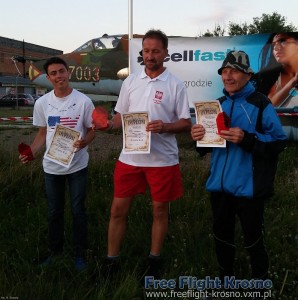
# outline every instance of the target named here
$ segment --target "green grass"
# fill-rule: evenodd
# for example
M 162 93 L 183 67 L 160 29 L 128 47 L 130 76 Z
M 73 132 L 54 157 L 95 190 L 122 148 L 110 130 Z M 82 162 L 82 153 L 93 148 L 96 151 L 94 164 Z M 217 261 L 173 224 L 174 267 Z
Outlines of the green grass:
M 150 243 L 151 211 L 151 202 L 149 194 L 137 197 L 132 206 L 128 221 L 128 229 L 122 247 L 122 270 L 115 282 L 101 281 L 94 274 L 98 273 L 100 260 L 105 256 L 107 248 L 107 229 L 111 202 L 113 195 L 113 171 L 115 160 L 118 156 L 117 151 L 112 151 L 107 160 L 100 160 L 97 155 L 100 149 L 94 146 L 90 148 L 89 186 L 87 204 L 88 208 L 90 248 L 88 252 L 89 268 L 86 273 L 77 273 L 74 269 L 72 255 L 72 222 L 68 203 L 66 207 L 65 232 L 66 240 L 64 257 L 59 259 L 52 267 L 44 269 L 36 264 L 36 259 L 45 253 L 47 245 L 47 211 L 40 157 L 27 166 L 23 166 L 18 162 L 17 153 L 7 150 L 5 142 L 0 144 L 0 266 L 0 299 L 47 299 L 51 300 L 68 299 L 72 300 L 99 299 L 145 299 L 143 291 L 139 284 L 137 273 L 143 260 L 148 254 Z M 165 261 L 165 279 L 176 278 L 183 275 L 194 276 L 201 280 L 206 276 L 217 277 L 217 268 L 211 232 L 211 218 L 209 198 L 204 186 L 209 171 L 209 156 L 200 159 L 194 150 L 192 141 L 188 135 L 179 135 L 180 156 L 185 192 L 182 199 L 171 204 L 170 211 L 169 233 L 166 239 L 162 254 Z M 271 260 L 270 275 L 274 285 L 274 299 L 297 299 L 297 261 L 297 224 L 298 166 L 297 143 L 290 143 L 285 151 L 281 153 L 276 180 L 276 194 L 266 205 L 265 217 L 266 241 Z M 249 279 L 248 257 L 242 246 L 241 231 L 237 227 L 237 259 L 235 264 L 237 275 Z M 35 134 L 26 130 L 24 134 Z M 1 137 L 6 136 L 3 130 Z
M 5 108 L 1 107 L 0 112 L 0 117 L 22 117 L 24 116 L 28 117 L 32 117 L 33 113 L 33 107 L 21 107 L 18 109 L 16 109 L 8 107 Z

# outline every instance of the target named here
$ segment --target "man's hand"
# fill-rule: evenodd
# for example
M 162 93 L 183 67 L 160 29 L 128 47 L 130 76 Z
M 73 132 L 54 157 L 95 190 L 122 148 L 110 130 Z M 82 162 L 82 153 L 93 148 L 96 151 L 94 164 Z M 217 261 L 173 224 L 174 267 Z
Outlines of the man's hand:
M 164 128 L 165 124 L 162 120 L 153 120 L 155 121 L 148 122 L 146 129 L 148 131 L 150 131 L 154 133 L 161 133 L 165 132 Z
M 24 143 L 20 143 L 18 146 L 18 150 L 20 154 L 19 156 L 19 160 L 20 160 L 22 164 L 26 164 L 30 161 L 34 159 L 34 156 L 32 150 L 30 146 Z
M 244 133 L 243 130 L 238 127 L 233 127 L 235 128 L 231 128 L 228 130 L 221 130 L 219 133 L 219 135 L 223 138 L 228 141 L 236 144 L 241 142 L 242 141 L 244 137 Z
M 169 133 L 174 134 L 182 132 L 189 132 L 191 128 L 191 119 L 186 119 L 182 118 L 177 121 L 170 123 L 166 123 L 161 120 L 154 120 L 148 123 L 146 127 L 146 131 L 150 131 L 153 133 L 160 133 L 158 134 L 165 133 Z
M 30 160 L 29 160 L 27 155 L 24 155 L 20 154 L 19 157 L 20 162 L 23 164 L 27 164 Z
M 112 120 L 108 120 L 106 125 L 105 123 L 103 126 L 98 123 L 94 123 L 96 122 L 92 121 L 92 130 L 94 131 L 96 130 L 105 131 L 113 129 L 113 122 Z
M 95 137 L 95 133 L 93 129 L 91 128 L 87 128 L 87 132 L 85 137 L 82 139 L 77 140 L 73 145 L 76 148 L 75 152 L 77 152 L 85 147 L 91 143 Z
M 79 139 L 81 140 L 77 140 L 73 145 L 75 149 L 76 148 L 75 152 L 78 152 L 79 151 L 88 145 L 87 141 L 84 139 Z
M 98 106 L 93 110 L 92 115 L 92 129 L 95 130 L 97 129 L 102 130 L 107 130 L 109 126 L 108 119 L 108 113 L 106 109 L 100 106 Z
M 192 138 L 194 141 L 198 141 L 202 139 L 204 137 L 205 133 L 205 129 L 202 125 L 198 124 L 196 124 L 192 126 L 191 130 L 191 134 Z

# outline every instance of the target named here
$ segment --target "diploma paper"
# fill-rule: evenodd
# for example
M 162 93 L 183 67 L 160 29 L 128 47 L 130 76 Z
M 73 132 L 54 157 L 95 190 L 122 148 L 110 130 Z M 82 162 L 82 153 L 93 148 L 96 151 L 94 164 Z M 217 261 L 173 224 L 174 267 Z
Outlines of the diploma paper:
M 48 159 L 65 167 L 69 167 L 73 158 L 75 153 L 75 149 L 73 145 L 80 137 L 80 132 L 77 131 L 59 124 L 56 124 L 55 131 L 49 147 L 46 152 L 44 158 Z
M 122 113 L 123 139 L 123 153 L 130 154 L 139 154 L 150 153 L 151 136 L 151 132 L 146 131 L 146 127 L 149 121 L 148 112 L 136 112 L 132 113 Z
M 197 147 L 226 147 L 226 140 L 220 137 L 218 134 L 216 119 L 218 113 L 223 112 L 219 100 L 211 100 L 209 101 L 204 101 L 194 102 L 195 109 L 196 113 L 196 123 L 201 125 L 205 127 L 206 132 L 202 140 L 197 141 Z

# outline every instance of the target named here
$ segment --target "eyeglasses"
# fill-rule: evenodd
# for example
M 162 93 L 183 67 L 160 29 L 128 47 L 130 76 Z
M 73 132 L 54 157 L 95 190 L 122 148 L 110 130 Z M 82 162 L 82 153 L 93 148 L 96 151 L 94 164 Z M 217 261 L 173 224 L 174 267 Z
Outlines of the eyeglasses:
M 287 44 L 293 43 L 297 43 L 297 41 L 289 41 L 286 39 L 281 39 L 275 42 L 272 42 L 271 44 L 274 49 L 275 46 L 286 47 Z

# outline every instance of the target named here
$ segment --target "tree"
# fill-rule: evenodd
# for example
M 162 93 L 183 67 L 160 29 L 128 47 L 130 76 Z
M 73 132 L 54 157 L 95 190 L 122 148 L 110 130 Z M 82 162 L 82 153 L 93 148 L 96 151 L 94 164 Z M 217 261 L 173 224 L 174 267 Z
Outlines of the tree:
M 228 35 L 230 36 L 243 35 L 264 33 L 283 32 L 289 32 L 298 30 L 293 24 L 286 24 L 286 18 L 282 16 L 276 12 L 271 13 L 273 14 L 262 14 L 262 16 L 253 18 L 252 24 L 248 24 L 247 22 L 240 24 L 230 22 L 228 26 Z M 225 32 L 225 28 L 219 25 L 216 25 L 214 31 L 210 32 L 209 30 L 205 33 L 200 36 L 223 36 Z
M 276 12 L 273 12 L 272 15 L 266 14 L 262 14 L 262 16 L 253 18 L 253 23 L 248 25 L 247 23 L 240 25 L 235 23 L 229 22 L 229 28 L 228 32 L 230 36 L 242 34 L 256 34 L 263 33 L 284 32 L 288 32 L 298 30 L 292 24 L 286 25 L 286 18 L 282 16 Z
M 225 30 L 226 29 L 222 28 L 219 24 L 217 24 L 214 29 L 213 32 L 209 32 L 211 31 L 207 30 L 208 31 L 201 36 L 205 37 L 221 36 L 224 36 Z

